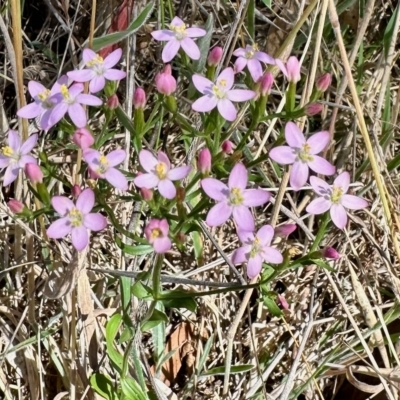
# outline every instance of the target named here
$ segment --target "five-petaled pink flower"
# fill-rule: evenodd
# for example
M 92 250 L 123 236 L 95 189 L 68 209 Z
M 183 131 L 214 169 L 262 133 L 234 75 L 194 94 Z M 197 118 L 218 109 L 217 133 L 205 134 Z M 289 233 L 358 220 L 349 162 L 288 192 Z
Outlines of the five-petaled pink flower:
M 290 176 L 290 184 L 294 190 L 298 190 L 306 183 L 309 176 L 309 168 L 318 174 L 327 175 L 333 175 L 335 172 L 335 167 L 323 158 L 317 155 L 326 148 L 330 141 L 330 136 L 328 131 L 317 132 L 306 140 L 300 129 L 292 122 L 288 122 L 285 127 L 285 137 L 289 146 L 279 146 L 272 149 L 269 154 L 270 158 L 280 164 L 286 165 L 293 164 Z
M 239 229 L 237 233 L 241 242 L 244 245 L 236 250 L 235 251 L 232 256 L 232 262 L 235 264 L 243 263 L 247 262 L 247 274 L 250 280 L 258 276 L 261 271 L 263 261 L 274 264 L 280 264 L 284 260 L 282 255 L 277 249 L 270 247 L 274 234 L 274 229 L 269 225 L 264 225 L 254 236 L 254 233 L 249 231 Z
M 165 41 L 169 42 L 165 46 L 162 53 L 162 57 L 164 64 L 169 62 L 176 56 L 181 46 L 184 51 L 191 59 L 196 60 L 200 59 L 200 50 L 192 38 L 195 38 L 205 36 L 206 32 L 204 29 L 192 27 L 193 28 L 187 28 L 185 23 L 179 17 L 174 17 L 169 26 L 170 30 L 158 30 L 151 33 L 154 39 L 161 41 Z
M 346 194 L 348 190 L 350 182 L 350 174 L 347 172 L 343 172 L 335 179 L 332 186 L 328 185 L 325 181 L 315 176 L 310 177 L 310 182 L 313 189 L 320 197 L 316 198 L 307 206 L 306 211 L 311 214 L 321 214 L 329 210 L 333 223 L 340 229 L 344 229 L 347 223 L 347 215 L 346 208 L 353 210 L 357 210 L 365 208 L 368 206 L 368 202 L 362 198 L 352 195 Z
M 205 193 L 211 198 L 219 202 L 209 210 L 206 220 L 207 224 L 212 227 L 221 225 L 229 219 L 232 214 L 235 221 L 240 229 L 250 231 L 254 231 L 254 220 L 249 208 L 263 205 L 268 201 L 271 195 L 266 191 L 259 189 L 246 189 L 248 178 L 248 172 L 242 163 L 237 163 L 231 172 L 228 181 L 228 185 L 214 178 L 206 178 L 201 181 L 201 185 Z
M 58 79 L 54 85 L 53 85 L 51 90 L 46 89 L 41 83 L 33 81 L 28 82 L 28 90 L 34 101 L 18 110 L 17 115 L 22 118 L 30 119 L 39 117 L 39 125 L 42 130 L 49 130 L 54 124 L 50 124 L 50 116 L 54 107 L 60 99 L 53 96 L 60 92 L 60 85 L 67 84 L 68 80 L 67 76 L 65 75 Z
M 208 79 L 198 74 L 193 75 L 192 79 L 194 85 L 204 96 L 201 97 L 192 104 L 192 109 L 199 112 L 209 112 L 217 106 L 219 113 L 228 121 L 235 121 L 237 114 L 237 112 L 232 102 L 240 102 L 249 100 L 255 97 L 256 93 L 251 90 L 232 89 L 234 82 L 234 72 L 232 68 L 228 67 L 222 71 L 214 83 Z
M 90 92 L 95 93 L 103 89 L 106 83 L 106 80 L 113 81 L 118 81 L 126 77 L 126 72 L 113 68 L 118 62 L 122 55 L 122 49 L 117 49 L 110 54 L 103 60 L 103 58 L 90 49 L 84 49 L 82 57 L 88 69 L 77 70 L 69 72 L 67 74 L 69 78 L 77 82 L 86 82 L 90 81 L 89 88 Z
M 159 220 L 157 219 L 152 219 L 145 228 L 144 232 L 146 237 L 150 244 L 152 244 L 154 249 L 156 253 L 161 253 L 159 254 L 165 253 L 170 250 L 171 246 L 172 246 L 171 241 L 168 236 L 169 229 L 169 225 L 166 219 Z
M 266 53 L 259 51 L 257 45 L 246 45 L 246 47 L 237 49 L 233 53 L 237 58 L 234 65 L 234 72 L 240 72 L 247 66 L 247 67 L 254 81 L 257 82 L 261 77 L 263 73 L 263 69 L 261 63 L 262 62 L 273 65 L 275 64 L 275 59 Z
M 76 250 L 81 251 L 88 245 L 89 239 L 89 235 L 88 231 L 99 231 L 105 228 L 107 224 L 106 218 L 99 213 L 90 213 L 95 203 L 95 196 L 93 190 L 89 188 L 81 192 L 77 200 L 75 205 L 73 201 L 63 196 L 54 196 L 51 201 L 53 207 L 62 217 L 52 223 L 47 230 L 47 234 L 49 238 L 58 239 L 63 237 L 71 233 L 72 243 Z
M 60 93 L 55 94 L 54 97 L 57 101 L 57 103 L 54 107 L 50 115 L 49 120 L 50 125 L 53 126 L 63 118 L 66 113 L 68 114 L 74 124 L 79 128 L 85 127 L 87 122 L 86 112 L 82 105 L 99 106 L 102 104 L 102 100 L 95 96 L 82 93 L 84 89 L 84 85 L 80 83 L 76 83 L 68 88 L 66 84 L 61 85 L 60 89 Z
M 38 137 L 37 133 L 31 136 L 22 144 L 18 132 L 10 130 L 8 134 L 8 145 L 3 147 L 0 152 L 0 169 L 6 168 L 4 177 L 3 186 L 9 186 L 18 176 L 19 170 L 24 168 L 27 163 L 37 164 L 37 160 L 29 154 L 36 144 Z
M 113 186 L 116 188 L 124 191 L 128 189 L 128 183 L 126 178 L 122 172 L 115 168 L 115 167 L 123 162 L 126 157 L 126 153 L 124 150 L 120 149 L 112 151 L 107 155 L 103 155 L 98 151 L 94 149 L 89 148 L 83 151 L 83 156 L 85 160 L 88 164 L 91 171 L 95 173 L 99 177 L 105 179 Z
M 134 181 L 135 185 L 141 188 L 151 189 L 157 187 L 162 196 L 168 199 L 173 199 L 176 195 L 176 188 L 172 181 L 183 179 L 191 172 L 191 166 L 182 166 L 171 169 L 171 164 L 166 154 L 159 150 L 157 159 L 149 150 L 141 150 L 139 156 L 140 164 L 146 172 L 137 176 Z

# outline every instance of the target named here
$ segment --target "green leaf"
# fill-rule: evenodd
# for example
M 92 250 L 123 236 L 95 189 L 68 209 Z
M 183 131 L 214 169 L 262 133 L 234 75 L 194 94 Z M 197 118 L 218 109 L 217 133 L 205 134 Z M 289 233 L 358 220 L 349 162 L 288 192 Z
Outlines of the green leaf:
M 139 29 L 147 20 L 151 14 L 153 10 L 154 6 L 154 2 L 150 2 L 143 10 L 139 15 L 129 26 L 126 30 L 102 36 L 93 40 L 93 45 L 92 47 L 95 52 L 99 51 L 101 48 L 112 45 L 119 42 L 128 37 Z
M 266 306 L 273 316 L 280 317 L 282 316 L 282 312 L 278 305 L 276 303 L 271 297 L 267 296 L 266 295 L 263 299 L 263 301 Z
M 114 345 L 114 341 L 117 334 L 119 330 L 122 320 L 122 316 L 119 314 L 114 314 L 106 325 L 106 335 L 107 353 L 109 357 L 112 361 L 119 373 L 121 373 L 123 364 L 123 356 L 115 349 Z
M 385 53 L 385 57 L 389 56 L 388 55 L 390 44 L 391 41 L 394 33 L 395 23 L 396 22 L 399 11 L 400 5 L 398 4 L 389 21 L 389 22 L 386 27 L 383 38 L 383 41 Z
M 269 8 L 271 8 L 271 0 L 262 0 L 263 3 Z
M 144 285 L 138 279 L 132 287 L 131 290 L 132 295 L 138 298 L 139 299 L 148 299 L 148 300 L 152 298 L 152 291 L 149 287 Z
M 201 56 L 199 60 L 193 62 L 193 67 L 194 71 L 198 73 L 202 72 L 206 64 L 210 47 L 211 40 L 212 36 L 214 23 L 214 19 L 213 14 L 209 13 L 204 29 L 207 31 L 206 35 L 200 38 L 196 42 L 200 50 Z
M 141 325 L 141 329 L 143 332 L 149 330 L 154 327 L 163 322 L 168 322 L 168 318 L 166 314 L 156 309 L 155 308 L 149 318 L 145 321 L 143 321 Z
M 387 167 L 389 172 L 390 172 L 399 167 L 400 165 L 400 153 L 391 160 L 387 163 Z
M 152 246 L 150 245 L 140 245 L 134 246 L 123 243 L 121 239 L 117 236 L 115 236 L 115 241 L 117 245 L 124 253 L 132 255 L 137 256 L 148 254 L 153 252 L 154 250 Z
M 331 272 L 335 272 L 335 269 L 333 268 L 327 263 L 321 260 L 313 260 L 315 264 L 322 268 L 323 268 Z
M 174 299 L 171 299 L 161 300 L 165 307 L 170 308 L 183 308 L 193 312 L 196 312 L 197 307 L 197 303 L 196 302 L 193 298 L 185 297 L 178 297 Z M 170 292 L 174 292 L 176 291 L 172 291 Z
M 105 375 L 98 373 L 94 373 L 90 378 L 90 384 L 97 394 L 108 400 L 117 400 L 118 398 L 117 394 L 113 386 L 113 383 L 109 377 Z
M 243 364 L 245 365 L 240 365 L 232 366 L 229 373 L 233 374 L 244 373 L 249 371 L 253 369 L 254 367 L 253 365 L 247 364 Z M 225 373 L 225 366 L 220 366 L 222 367 L 216 367 L 211 369 L 206 372 L 201 374 L 200 376 L 203 377 L 218 375 L 224 375 Z
M 147 400 L 148 398 L 146 394 L 135 380 L 129 377 L 124 377 L 126 378 L 121 379 L 121 386 L 123 394 L 126 395 L 129 400 Z
M 248 5 L 247 14 L 247 29 L 250 37 L 251 37 L 253 41 L 255 37 L 255 0 L 250 0 Z

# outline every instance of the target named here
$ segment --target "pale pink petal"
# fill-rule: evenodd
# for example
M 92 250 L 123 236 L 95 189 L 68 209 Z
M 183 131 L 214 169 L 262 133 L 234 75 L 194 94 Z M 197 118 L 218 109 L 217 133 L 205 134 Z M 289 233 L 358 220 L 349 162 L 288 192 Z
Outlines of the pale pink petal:
M 90 92 L 92 93 L 96 93 L 103 89 L 105 86 L 106 81 L 104 76 L 96 76 L 90 81 L 89 88 Z
M 67 197 L 61 196 L 55 196 L 51 199 L 51 203 L 53 207 L 56 211 L 58 213 L 62 216 L 64 216 L 71 210 L 75 207 L 74 203 L 69 199 Z
M 277 250 L 275 248 L 269 247 L 268 246 L 263 248 L 263 256 L 265 261 L 269 263 L 275 264 L 279 264 L 283 262 L 283 257 L 281 253 Z
M 217 104 L 218 110 L 222 117 L 226 119 L 228 121 L 234 121 L 236 118 L 237 112 L 234 105 L 233 104 L 229 99 L 226 98 L 224 99 L 219 100 Z
M 110 69 L 106 71 L 105 70 L 104 76 L 107 80 L 114 81 L 118 81 L 124 79 L 126 76 L 126 72 L 116 69 Z
M 321 196 L 328 196 L 330 197 L 332 190 L 330 185 L 328 184 L 323 180 L 315 176 L 311 176 L 310 179 L 310 183 L 314 191 Z
M 95 202 L 95 195 L 92 189 L 88 188 L 88 189 L 83 190 L 79 196 L 76 203 L 76 207 L 83 215 L 87 214 L 91 211 L 94 206 Z
M 261 256 L 257 254 L 255 257 L 250 257 L 247 266 L 247 275 L 249 279 L 253 279 L 257 277 L 260 273 L 262 268 L 262 260 Z
M 159 151 L 158 154 L 158 161 L 164 163 L 166 166 L 168 171 L 170 170 L 171 166 L 170 161 L 168 157 L 163 151 Z
M 81 70 L 77 70 L 71 71 L 67 73 L 67 76 L 74 81 L 79 82 L 86 82 L 92 80 L 96 75 L 95 71 L 91 69 L 85 69 Z
M 274 230 L 272 226 L 270 225 L 264 225 L 257 233 L 256 235 L 259 240 L 261 245 L 264 246 L 269 246 L 273 238 L 274 234 Z
M 234 67 L 234 72 L 237 73 L 241 72 L 246 66 L 248 62 L 248 60 L 247 59 L 243 57 L 239 57 L 235 62 Z
M 232 207 L 230 207 L 225 201 L 218 203 L 211 208 L 208 213 L 206 218 L 206 222 L 210 227 L 219 226 L 226 222 L 230 217 L 232 213 Z
M 18 132 L 14 130 L 10 130 L 8 134 L 8 141 L 9 147 L 16 152 L 19 151 L 21 144 L 21 142 L 20 137 Z
M 99 106 L 103 103 L 101 99 L 96 96 L 88 94 L 80 94 L 76 97 L 76 101 L 82 104 L 93 106 Z
M 58 239 L 63 237 L 67 235 L 71 232 L 72 228 L 72 226 L 69 217 L 64 217 L 53 222 L 49 227 L 46 232 L 48 237 L 54 239 Z
M 43 110 L 40 104 L 33 102 L 23 107 L 16 112 L 19 117 L 28 119 L 35 118 L 40 115 Z
M 246 50 L 243 48 L 239 48 L 237 49 L 233 52 L 233 54 L 234 56 L 239 57 L 245 57 L 246 54 Z
M 99 162 L 100 154 L 97 150 L 89 148 L 83 151 L 83 157 L 84 159 L 89 165 L 92 169 L 97 169 L 98 165 L 99 167 Z
M 49 122 L 52 110 L 51 109 L 46 111 L 42 114 L 40 121 L 40 126 L 42 130 L 49 130 L 52 126 Z
M 275 59 L 275 62 L 278 67 L 285 76 L 286 77 L 288 77 L 288 71 L 287 71 L 285 63 L 281 60 L 279 59 Z
M 186 177 L 187 177 L 191 170 L 191 166 L 179 166 L 181 167 L 174 168 L 169 171 L 167 175 L 169 179 L 173 181 L 183 179 Z
M 243 200 L 244 198 L 243 204 L 248 207 L 255 207 L 260 206 L 266 203 L 270 199 L 271 195 L 269 192 L 259 189 L 247 189 L 242 192 Z
M 87 63 L 91 61 L 91 60 L 97 56 L 97 54 L 92 50 L 88 48 L 87 48 L 83 50 L 82 57 L 84 62 Z
M 158 189 L 161 195 L 167 199 L 171 199 L 175 198 L 176 194 L 176 189 L 174 185 L 171 180 L 165 179 L 160 181 L 158 185 Z
M 59 122 L 65 115 L 68 110 L 68 106 L 66 103 L 62 102 L 62 103 L 57 104 L 53 109 L 49 117 L 49 122 L 50 126 L 53 126 Z
M 6 168 L 3 181 L 3 186 L 5 187 L 11 184 L 18 176 L 20 168 L 19 168 L 17 164 L 13 163 Z
M 8 166 L 9 165 L 11 160 L 10 157 L 2 155 L 1 153 L 0 156 L 0 169 L 2 169 Z
M 340 187 L 343 191 L 343 193 L 346 193 L 348 190 L 350 183 L 350 174 L 346 171 L 344 172 L 343 172 L 336 177 L 333 184 L 336 187 Z
M 187 37 L 180 42 L 180 43 L 184 51 L 190 58 L 194 60 L 198 60 L 200 57 L 200 51 L 196 43 L 191 38 Z
M 163 50 L 162 55 L 162 59 L 164 63 L 168 63 L 169 62 L 175 57 L 178 52 L 180 48 L 180 42 L 174 38 L 169 41 L 168 41 Z
M 155 40 L 160 41 L 168 41 L 175 37 L 175 35 L 173 31 L 169 30 L 157 30 L 150 33 Z
M 254 57 L 260 61 L 265 63 L 268 64 L 274 65 L 275 63 L 275 59 L 271 56 L 264 52 L 256 51 Z
M 269 155 L 270 158 L 274 161 L 280 164 L 286 165 L 295 163 L 296 158 L 296 154 L 295 152 L 291 147 L 287 146 L 279 146 L 270 150 Z
M 284 225 L 277 226 L 275 229 L 275 235 L 277 236 L 284 237 L 289 235 L 294 232 L 297 228 L 296 224 L 282 224 Z
M 176 16 L 172 19 L 171 24 L 173 26 L 182 26 L 184 24 L 183 20 L 182 20 L 178 17 Z
M 233 264 L 239 264 L 244 263 L 248 260 L 249 254 L 249 246 L 244 246 L 235 250 L 233 254 L 231 259 Z
M 239 238 L 242 243 L 250 246 L 250 247 L 252 246 L 255 239 L 254 233 L 251 231 L 246 230 L 238 228 L 240 229 L 237 230 L 237 234 Z
M 23 155 L 18 162 L 18 166 L 21 168 L 25 168 L 25 165 L 29 163 L 37 164 L 37 160 L 32 156 L 28 155 Z
M 200 75 L 196 74 L 195 73 L 192 77 L 192 81 L 197 90 L 201 92 L 203 94 L 210 94 L 212 95 L 213 91 L 212 93 L 213 82 L 212 82 L 208 79 Z
M 107 169 L 107 170 L 104 174 L 104 178 L 113 186 L 118 189 L 124 191 L 128 189 L 128 182 L 124 174 L 115 168 L 112 167 Z
M 234 89 L 227 92 L 227 98 L 232 101 L 237 102 L 241 102 L 250 100 L 254 98 L 256 94 L 255 92 L 251 90 Z
M 290 177 L 290 186 L 296 191 L 298 190 L 306 184 L 309 174 L 309 168 L 307 164 L 300 161 L 296 161 L 293 165 L 291 170 Z
M 232 68 L 228 67 L 223 70 L 220 74 L 217 79 L 216 84 L 222 88 L 226 91 L 229 91 L 232 87 L 234 83 L 234 72 Z
M 285 126 L 285 138 L 290 147 L 295 148 L 301 148 L 304 143 L 305 145 L 306 141 L 306 140 L 303 133 L 302 132 L 295 123 L 291 122 L 288 122 Z
M 126 157 L 126 153 L 125 150 L 119 149 L 115 150 L 114 150 L 109 153 L 106 158 L 110 167 L 114 167 L 120 164 L 124 161 Z
M 72 121 L 76 126 L 76 127 L 81 128 L 85 127 L 87 122 L 86 116 L 86 112 L 85 111 L 81 105 L 77 103 L 75 103 L 68 106 L 68 114 Z
M 334 224 L 340 229 L 344 229 L 347 223 L 347 214 L 344 208 L 341 204 L 333 204 L 331 207 L 330 212 L 331 218 Z
M 104 229 L 107 225 L 107 220 L 104 216 L 99 213 L 90 213 L 86 215 L 85 214 L 83 225 L 88 229 L 92 231 L 99 231 Z
M 167 237 L 162 237 L 164 238 L 159 238 L 154 241 L 153 245 L 155 252 L 161 254 L 165 253 L 171 249 L 172 245 L 171 240 Z
M 160 230 L 163 236 L 167 236 L 169 231 L 169 225 L 167 220 L 165 219 L 163 219 L 159 221 L 158 227 Z
M 34 81 L 30 81 L 28 84 L 28 90 L 31 96 L 34 98 L 39 94 L 44 92 L 46 89 L 41 83 Z
M 229 189 L 237 188 L 243 190 L 246 188 L 248 180 L 248 172 L 244 165 L 241 163 L 237 163 L 233 168 L 231 172 L 229 177 L 228 184 Z
M 311 203 L 307 206 L 306 211 L 311 214 L 316 215 L 324 213 L 330 209 L 332 205 L 331 201 L 323 197 L 319 197 L 309 202 Z
M 208 95 L 201 97 L 195 101 L 192 105 L 192 109 L 195 111 L 202 112 L 208 112 L 215 108 L 217 105 L 218 101 L 217 97 Z
M 330 135 L 328 131 L 322 131 L 312 135 L 307 141 L 307 143 L 310 147 L 310 153 L 313 154 L 317 154 L 324 150 L 327 146 L 331 140 Z
M 80 227 L 75 227 L 72 229 L 71 236 L 72 243 L 75 248 L 77 251 L 81 251 L 86 248 L 87 244 L 88 246 L 89 238 L 87 228 L 83 226 L 78 226 Z
M 239 228 L 243 229 L 244 230 L 253 231 L 255 228 L 254 219 L 249 209 L 245 206 L 241 205 L 242 206 L 237 206 L 233 207 L 233 217 Z
M 345 194 L 341 196 L 341 204 L 345 207 L 352 210 L 357 210 L 365 208 L 369 205 L 367 201 L 357 196 Z
M 313 161 L 308 161 L 307 163 L 309 167 L 310 168 L 315 172 L 322 175 L 332 175 L 335 173 L 336 169 L 333 165 L 323 158 L 319 156 L 313 155 Z
M 118 48 L 112 52 L 105 58 L 103 62 L 103 66 L 105 69 L 109 69 L 113 67 L 118 63 L 122 56 L 122 49 L 120 48 Z
M 23 143 L 20 149 L 20 153 L 23 155 L 29 154 L 36 144 L 38 139 L 38 135 L 37 134 L 33 134 Z
M 251 76 L 254 81 L 255 82 L 257 82 L 259 80 L 263 73 L 262 67 L 260 61 L 254 58 L 248 60 L 247 66 Z
M 155 166 L 160 162 L 158 160 L 150 151 L 146 150 L 141 150 L 139 154 L 139 160 L 141 165 L 146 172 L 150 172 L 154 171 Z
M 218 180 L 213 178 L 206 178 L 201 180 L 201 185 L 205 193 L 211 198 L 217 201 L 222 201 L 226 200 L 229 196 L 229 190 L 227 186 L 225 184 Z
M 155 175 L 150 173 L 146 173 L 138 176 L 134 179 L 134 184 L 140 188 L 144 188 L 151 189 L 157 186 L 160 181 L 158 177 Z
M 84 87 L 83 83 L 74 83 L 73 85 L 68 88 L 69 93 L 72 98 L 74 98 L 80 94 L 84 91 Z
M 186 29 L 186 33 L 188 37 L 195 38 L 205 36 L 207 32 L 204 29 L 193 27 Z

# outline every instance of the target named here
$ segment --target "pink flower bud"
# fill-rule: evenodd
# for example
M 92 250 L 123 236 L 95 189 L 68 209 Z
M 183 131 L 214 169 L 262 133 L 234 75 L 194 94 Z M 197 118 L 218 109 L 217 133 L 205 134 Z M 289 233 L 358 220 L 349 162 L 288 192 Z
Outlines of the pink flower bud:
M 283 295 L 279 294 L 278 295 L 278 302 L 283 309 L 288 310 L 289 310 L 289 305 L 287 301 Z
M 85 128 L 80 128 L 75 131 L 75 132 L 72 139 L 75 144 L 83 150 L 84 150 L 92 146 L 95 140 L 94 139 L 90 132 Z
M 282 224 L 284 225 L 277 226 L 275 229 L 275 236 L 284 237 L 288 236 L 292 233 L 297 229 L 297 225 L 295 224 Z
M 172 76 L 170 63 L 169 65 L 168 63 L 164 68 L 162 72 L 160 72 L 156 75 L 155 80 L 156 87 L 159 93 L 163 94 L 168 96 L 175 92 L 177 84 L 175 78 Z
M 137 88 L 134 93 L 133 100 L 133 105 L 135 109 L 142 109 L 145 107 L 146 103 L 146 95 L 145 91 L 141 88 Z
M 320 76 L 316 82 L 317 91 L 324 92 L 328 89 L 331 84 L 332 80 L 332 77 L 330 73 L 326 73 L 321 76 L 321 78 Z
M 318 114 L 322 112 L 323 108 L 323 105 L 318 103 L 309 103 L 305 108 L 305 112 L 307 116 L 313 116 Z
M 43 174 L 40 168 L 37 164 L 31 163 L 27 163 L 25 166 L 25 173 L 28 178 L 32 184 L 41 183 L 42 183 L 43 179 Z
M 209 66 L 217 66 L 221 60 L 222 58 L 223 53 L 223 49 L 221 47 L 217 46 L 210 51 L 208 57 L 207 62 Z
M 107 105 L 109 109 L 113 109 L 112 110 L 117 108 L 119 104 L 119 100 L 116 94 L 114 94 L 110 96 L 107 101 Z
M 80 186 L 75 184 L 72 188 L 72 195 L 75 199 L 76 198 L 81 194 L 82 190 Z
M 19 201 L 15 199 L 11 199 L 7 204 L 10 209 L 13 213 L 17 214 L 22 212 L 24 208 L 24 205 Z
M 233 151 L 233 143 L 231 141 L 227 140 L 225 140 L 222 144 L 221 149 L 222 147 L 222 151 L 226 154 L 231 154 Z
M 301 74 L 300 73 L 301 67 L 299 61 L 295 56 L 291 56 L 287 61 L 286 64 L 280 60 L 276 58 L 276 63 L 277 65 L 286 77 L 288 81 L 294 83 L 298 82 L 301 78 Z
M 210 151 L 208 148 L 204 148 L 199 152 L 198 159 L 198 169 L 200 170 L 203 175 L 207 175 L 210 173 L 211 169 L 211 164 L 212 160 Z
M 333 247 L 325 247 L 322 251 L 322 255 L 325 259 L 326 258 L 334 260 L 338 260 L 341 256 L 341 254 L 336 251 Z
M 273 74 L 269 72 L 266 72 L 262 77 L 260 81 L 260 94 L 263 96 L 265 96 L 269 94 L 271 90 L 274 80 Z

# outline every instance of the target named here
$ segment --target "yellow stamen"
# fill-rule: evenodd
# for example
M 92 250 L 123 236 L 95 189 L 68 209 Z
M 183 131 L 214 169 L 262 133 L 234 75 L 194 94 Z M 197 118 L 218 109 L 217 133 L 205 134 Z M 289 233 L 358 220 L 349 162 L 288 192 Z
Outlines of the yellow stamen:
M 215 85 L 212 88 L 212 90 L 214 94 L 218 99 L 222 99 L 225 98 L 226 94 L 225 93 L 219 86 Z
M 78 210 L 78 209 L 74 208 L 68 214 L 70 219 L 71 225 L 74 227 L 78 227 L 82 225 L 83 219 L 82 213 Z
M 45 89 L 44 91 L 38 94 L 38 98 L 43 102 L 48 98 L 50 94 L 50 90 L 49 89 Z
M 186 24 L 183 24 L 178 26 L 172 25 L 169 26 L 170 30 L 174 31 L 174 32 L 182 34 L 186 33 Z
M 339 203 L 341 198 L 343 194 L 343 189 L 339 187 L 333 187 L 331 198 L 331 201 L 336 204 Z
M 60 91 L 62 95 L 65 99 L 69 99 L 69 92 L 68 88 L 65 84 L 61 85 L 60 90 Z
M 225 87 L 227 84 L 227 83 L 226 79 L 220 79 L 218 82 L 219 86 Z
M 260 251 L 260 249 L 259 242 L 260 242 L 258 237 L 256 237 L 253 243 L 250 253 L 250 258 L 252 258 L 256 256 Z
M 160 229 L 158 228 L 154 228 L 151 232 L 151 239 L 153 240 L 158 238 L 158 237 L 162 236 L 162 233 Z
M 240 205 L 243 203 L 244 199 L 242 194 L 242 190 L 239 188 L 232 188 L 230 192 L 230 204 L 233 205 Z
M 13 149 L 9 146 L 6 146 L 2 148 L 2 151 L 3 155 L 10 157 L 11 157 L 15 154 L 14 153 Z
M 165 163 L 161 162 L 157 164 L 155 168 L 156 173 L 159 179 L 162 180 L 166 178 L 167 174 L 167 167 Z
M 299 151 L 298 156 L 302 161 L 307 162 L 313 161 L 314 157 L 310 154 L 309 153 L 311 149 L 310 145 L 306 143 L 304 145 L 303 143 L 302 149 Z
M 90 60 L 90 61 L 86 63 L 87 66 L 92 67 L 96 65 L 103 64 L 104 60 L 103 59 L 100 55 L 96 55 L 95 57 Z
M 99 158 L 99 162 L 100 164 L 97 170 L 98 173 L 103 174 L 106 172 L 109 166 L 109 164 L 106 156 L 102 155 Z

